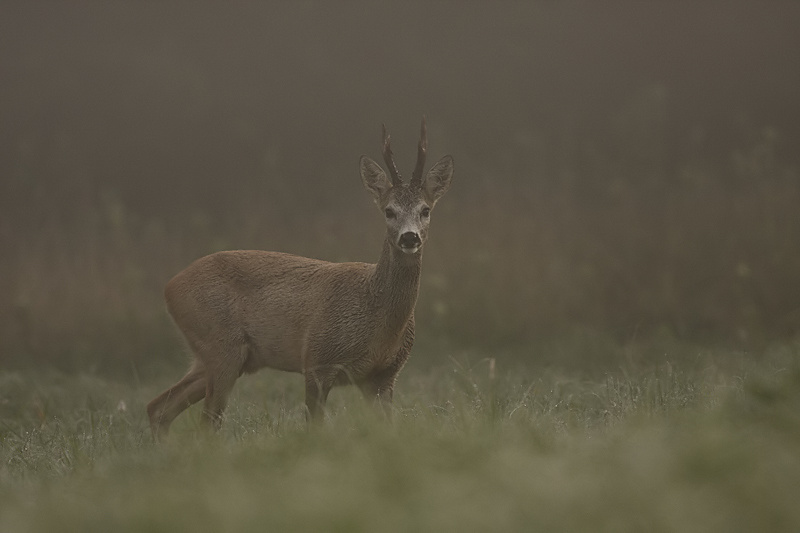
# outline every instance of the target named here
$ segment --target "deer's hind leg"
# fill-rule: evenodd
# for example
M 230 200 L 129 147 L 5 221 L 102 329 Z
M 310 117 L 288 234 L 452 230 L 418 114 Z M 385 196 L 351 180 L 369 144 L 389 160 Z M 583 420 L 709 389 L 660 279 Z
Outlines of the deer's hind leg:
M 167 435 L 169 427 L 175 418 L 186 409 L 203 398 L 206 394 L 206 372 L 202 364 L 195 363 L 185 376 L 174 385 L 162 393 L 148 404 L 147 409 L 151 430 L 155 440 L 159 440 Z
M 242 375 L 245 363 L 249 355 L 249 345 L 245 342 L 239 344 L 238 350 L 217 353 L 223 356 L 208 364 L 208 375 L 206 380 L 205 401 L 203 416 L 204 421 L 216 430 L 221 427 L 223 413 L 227 405 L 228 399 L 237 379 Z

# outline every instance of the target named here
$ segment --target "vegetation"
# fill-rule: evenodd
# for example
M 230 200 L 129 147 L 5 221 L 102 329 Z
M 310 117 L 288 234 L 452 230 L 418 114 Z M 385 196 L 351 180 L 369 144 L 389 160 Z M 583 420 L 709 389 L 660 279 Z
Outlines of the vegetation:
M 380 531 L 800 531 L 800 306 L 800 69 L 800 4 L 731 0 L 718 10 L 703 3 L 486 2 L 455 9 L 451 2 L 401 3 L 266 2 L 249 4 L 101 3 L 77 8 L 67 3 L 4 2 L 0 8 L 0 496 L 0 531 L 228 531 L 273 530 Z M 239 381 L 221 434 L 207 436 L 198 426 L 198 406 L 177 419 L 170 442 L 155 447 L 146 426 L 144 405 L 182 373 L 181 343 L 163 307 L 163 287 L 172 276 L 201 255 L 224 249 L 270 249 L 333 261 L 375 261 L 383 226 L 357 176 L 358 155 L 378 156 L 381 121 L 389 125 L 400 170 L 408 172 L 421 113 L 428 113 L 431 161 L 450 152 L 457 167 L 452 188 L 433 216 L 417 310 L 418 338 L 409 366 L 400 377 L 393 422 L 382 420 L 349 389 L 334 390 L 329 418 L 321 428 L 305 429 L 300 378 L 268 371 Z
M 458 350 L 503 350 L 590 332 L 617 343 L 667 337 L 757 351 L 777 339 L 791 340 L 797 335 L 800 256 L 800 143 L 798 7 L 735 1 L 727 18 L 702 5 L 632 3 L 615 7 L 553 3 L 484 4 L 457 12 L 444 3 L 409 10 L 402 4 L 268 4 L 239 9 L 211 5 L 187 15 L 177 4 L 103 4 L 83 11 L 64 4 L 44 10 L 21 2 L 0 19 L 0 67 L 6 73 L 0 92 L 0 361 L 5 367 L 47 364 L 78 372 L 90 368 L 121 374 L 174 358 L 180 344 L 163 309 L 162 290 L 169 278 L 199 256 L 225 249 L 269 249 L 334 261 L 375 261 L 380 251 L 383 226 L 357 176 L 358 155 L 379 156 L 381 121 L 389 126 L 401 172 L 413 162 L 420 114 L 429 113 L 430 160 L 452 153 L 456 169 L 453 187 L 434 214 L 418 310 L 420 340 L 453 343 Z
M 322 427 L 306 430 L 302 407 L 302 386 L 298 377 L 267 371 L 239 382 L 221 434 L 205 434 L 200 427 L 197 407 L 177 420 L 169 443 L 152 445 L 143 406 L 157 391 L 151 384 L 112 381 L 92 375 L 6 373 L 0 376 L 2 428 L 0 432 L 0 528 L 4 531 L 251 531 L 267 529 L 290 531 L 453 531 L 476 530 L 620 531 L 795 531 L 800 525 L 796 498 L 800 476 L 800 346 L 773 348 L 758 367 L 725 353 L 705 354 L 696 364 L 578 377 L 547 369 L 522 371 L 498 364 L 492 378 L 488 360 L 453 359 L 449 364 L 423 371 L 412 366 L 402 377 L 393 421 L 382 420 L 349 388 L 334 390 L 329 418 Z

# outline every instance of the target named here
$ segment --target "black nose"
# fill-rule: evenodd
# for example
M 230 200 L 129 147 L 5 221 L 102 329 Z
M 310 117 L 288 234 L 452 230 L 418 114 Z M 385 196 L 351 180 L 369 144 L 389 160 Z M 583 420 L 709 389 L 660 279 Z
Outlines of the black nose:
M 417 247 L 421 245 L 421 240 L 418 234 L 414 232 L 406 232 L 401 235 L 399 239 L 399 243 L 400 247 L 405 248 L 412 248 Z

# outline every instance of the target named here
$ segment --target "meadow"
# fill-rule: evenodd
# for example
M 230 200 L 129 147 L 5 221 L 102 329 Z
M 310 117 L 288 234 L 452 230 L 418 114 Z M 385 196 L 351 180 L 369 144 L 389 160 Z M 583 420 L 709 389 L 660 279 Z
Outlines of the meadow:
M 721 9 L 703 3 L 479 3 L 455 10 L 449 2 L 403 3 L 262 2 L 245 5 L 158 3 L 6 3 L 0 17 L 0 393 L 0 532 L 101 531 L 562 531 L 735 532 L 800 530 L 800 120 L 800 4 L 734 0 Z M 146 424 L 145 405 L 186 370 L 180 339 L 163 306 L 166 281 L 200 256 L 225 249 L 269 249 L 331 261 L 376 261 L 386 227 L 357 176 L 359 154 L 380 158 L 382 121 L 389 129 L 401 173 L 409 173 L 422 113 L 428 117 L 430 162 L 450 153 L 456 159 L 454 184 L 433 215 L 416 310 L 417 342 L 397 385 L 392 421 L 386 421 L 349 388 L 333 390 L 328 417 L 322 427 L 306 428 L 300 376 L 267 371 L 239 380 L 219 434 L 202 431 L 198 405 L 177 419 L 170 441 L 155 445 Z
M 401 377 L 391 422 L 374 412 L 352 387 L 334 390 L 327 418 L 322 427 L 306 428 L 299 376 L 267 371 L 242 379 L 237 385 L 221 433 L 207 434 L 200 425 L 197 406 L 178 419 L 168 442 L 153 445 L 144 413 L 144 404 L 174 377 L 115 381 L 93 374 L 66 374 L 50 369 L 0 374 L 0 530 L 7 532 L 48 531 L 642 531 L 797 531 L 800 519 L 796 498 L 800 485 L 800 345 L 785 344 L 768 349 L 756 365 L 749 355 L 689 348 L 649 368 L 626 367 L 599 373 L 564 372 L 555 367 L 515 366 L 496 362 L 492 373 L 489 359 L 461 353 L 438 365 L 411 364 Z

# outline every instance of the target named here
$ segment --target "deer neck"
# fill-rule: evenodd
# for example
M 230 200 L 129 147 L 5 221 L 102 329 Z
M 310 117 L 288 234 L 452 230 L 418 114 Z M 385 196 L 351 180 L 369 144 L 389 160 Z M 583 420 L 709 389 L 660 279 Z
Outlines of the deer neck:
M 391 244 L 389 236 L 386 236 L 381 255 L 376 265 L 374 276 L 371 281 L 372 285 L 372 293 L 375 297 L 376 311 L 384 316 L 390 329 L 398 333 L 405 328 L 414 310 L 419 290 L 421 267 L 421 251 L 411 255 L 403 253 Z

